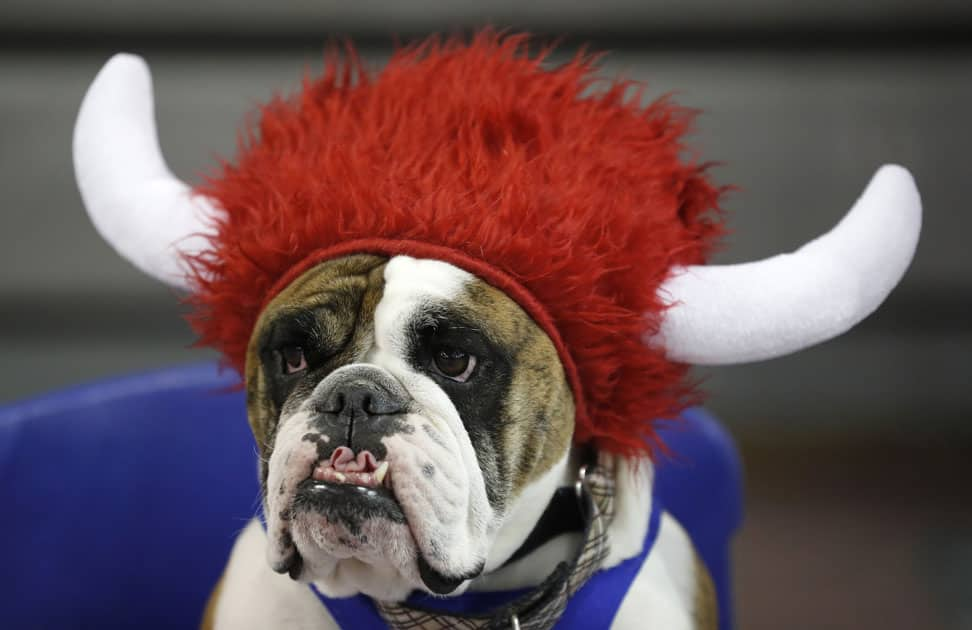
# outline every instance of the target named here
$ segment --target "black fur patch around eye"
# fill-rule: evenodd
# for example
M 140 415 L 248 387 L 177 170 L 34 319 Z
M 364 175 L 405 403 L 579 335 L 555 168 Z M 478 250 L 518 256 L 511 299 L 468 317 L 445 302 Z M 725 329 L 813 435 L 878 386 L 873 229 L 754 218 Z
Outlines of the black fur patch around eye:
M 488 501 L 495 508 L 501 508 L 506 494 L 500 490 L 508 485 L 509 473 L 507 463 L 500 455 L 504 421 L 504 402 L 509 394 L 515 360 L 490 340 L 479 327 L 448 307 L 444 306 L 421 314 L 409 329 L 407 357 L 412 367 L 433 379 L 449 397 L 459 414 L 476 452 L 479 464 L 487 480 L 486 489 Z M 433 366 L 434 354 L 443 347 L 460 350 L 476 357 L 477 365 L 467 382 L 460 383 L 440 374 Z
M 354 318 L 342 320 L 338 311 L 351 305 L 328 303 L 317 307 L 297 309 L 284 312 L 265 329 L 259 344 L 261 362 L 271 399 L 278 410 L 282 408 L 286 400 L 294 394 L 308 394 L 321 379 L 336 366 L 328 365 L 351 341 L 355 323 Z M 302 348 L 308 365 L 305 370 L 292 374 L 286 373 L 281 355 L 281 349 L 296 345 Z

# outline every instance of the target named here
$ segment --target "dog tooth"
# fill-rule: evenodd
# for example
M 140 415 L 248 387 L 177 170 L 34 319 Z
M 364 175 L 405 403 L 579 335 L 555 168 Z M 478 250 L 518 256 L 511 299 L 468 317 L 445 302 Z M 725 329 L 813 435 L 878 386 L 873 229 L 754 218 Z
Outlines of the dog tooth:
M 334 476 L 337 481 L 343 483 L 346 479 L 345 475 L 339 472 L 335 472 Z
M 382 484 L 388 470 L 389 465 L 387 461 L 386 461 L 381 463 L 381 464 L 374 473 L 374 478 L 377 485 Z

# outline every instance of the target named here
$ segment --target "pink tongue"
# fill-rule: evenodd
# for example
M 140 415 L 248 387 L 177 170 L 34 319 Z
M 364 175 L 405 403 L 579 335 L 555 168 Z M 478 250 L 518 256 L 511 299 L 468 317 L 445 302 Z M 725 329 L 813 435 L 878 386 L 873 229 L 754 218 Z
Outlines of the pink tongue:
M 329 463 L 337 472 L 374 472 L 377 468 L 377 460 L 373 454 L 366 450 L 360 451 L 356 456 L 351 448 L 344 446 L 340 446 L 333 452 Z

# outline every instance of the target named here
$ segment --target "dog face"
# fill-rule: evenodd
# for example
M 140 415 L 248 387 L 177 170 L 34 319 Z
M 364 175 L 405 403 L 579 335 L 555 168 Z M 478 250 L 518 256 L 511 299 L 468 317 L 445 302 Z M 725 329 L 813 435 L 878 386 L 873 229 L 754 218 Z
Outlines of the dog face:
M 454 266 L 439 261 L 354 255 L 322 263 L 306 272 L 272 300 L 261 315 L 249 343 L 246 372 L 249 420 L 258 444 L 268 539 L 268 560 L 274 570 L 317 585 L 334 597 L 362 592 L 380 599 L 400 599 L 416 588 L 448 594 L 511 554 L 547 504 L 570 448 L 574 414 L 572 396 L 554 345 L 530 317 L 504 293 Z

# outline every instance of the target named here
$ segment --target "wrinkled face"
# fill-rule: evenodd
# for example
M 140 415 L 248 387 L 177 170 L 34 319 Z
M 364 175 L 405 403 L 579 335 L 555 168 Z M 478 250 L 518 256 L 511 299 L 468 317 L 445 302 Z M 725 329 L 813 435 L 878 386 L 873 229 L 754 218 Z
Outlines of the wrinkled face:
M 545 507 L 554 489 L 549 480 L 564 464 L 573 432 L 573 402 L 558 356 L 550 340 L 520 307 L 498 290 L 454 266 L 437 261 L 357 255 L 325 262 L 311 269 L 279 294 L 261 315 L 249 345 L 246 372 L 249 418 L 260 450 L 269 561 L 274 570 L 317 585 L 336 597 L 361 592 L 383 599 L 399 599 L 415 588 L 448 594 L 509 555 Z

